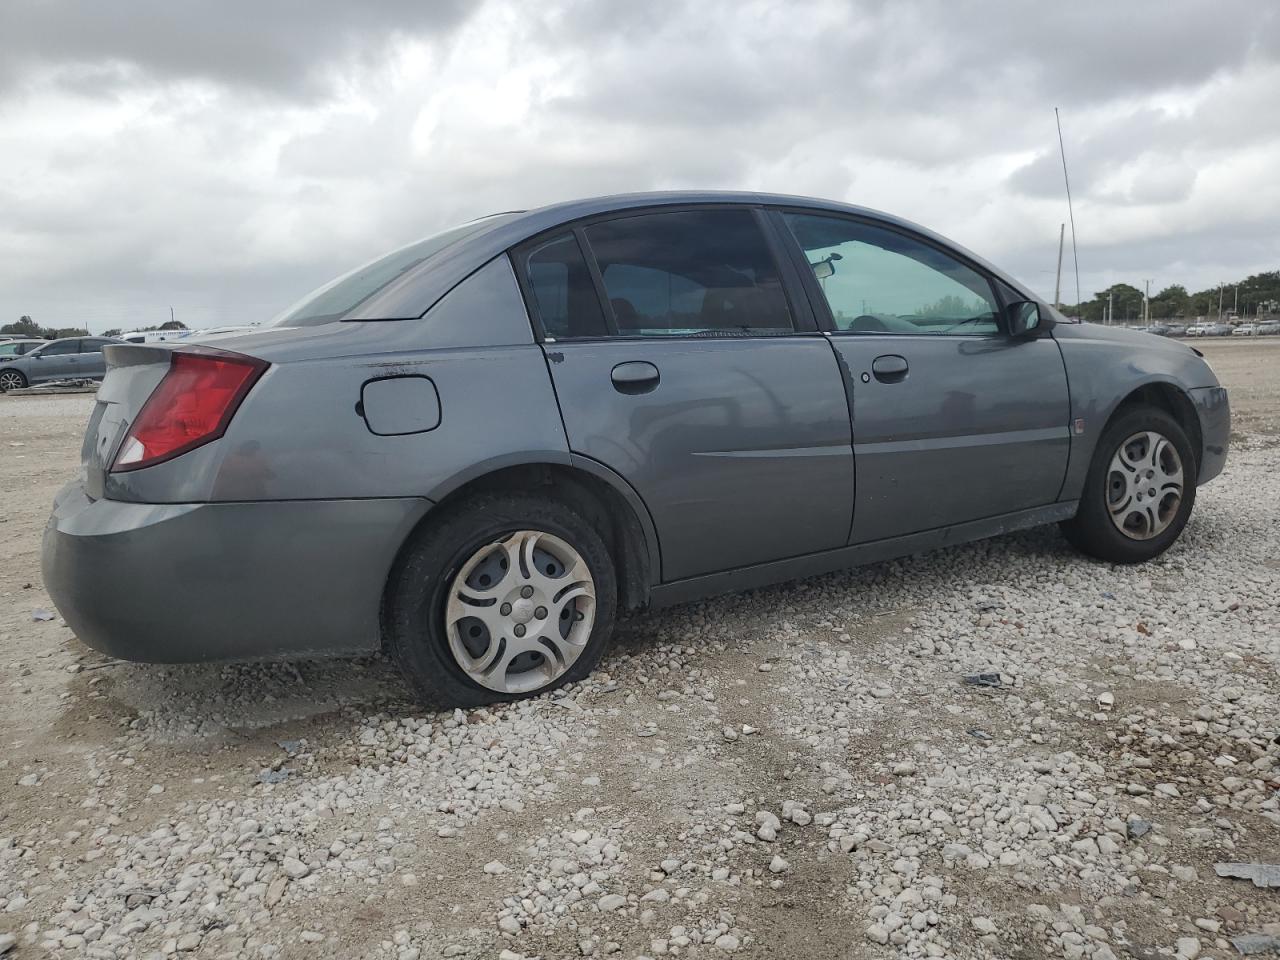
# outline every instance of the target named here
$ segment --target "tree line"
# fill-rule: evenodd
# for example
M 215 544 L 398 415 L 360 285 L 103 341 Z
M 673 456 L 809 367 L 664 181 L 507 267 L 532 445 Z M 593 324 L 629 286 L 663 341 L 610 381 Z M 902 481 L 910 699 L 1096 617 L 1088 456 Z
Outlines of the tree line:
M 1224 318 L 1235 311 L 1244 316 L 1254 316 L 1261 310 L 1263 316 L 1280 312 L 1280 270 L 1253 275 L 1237 283 L 1225 284 L 1221 289 L 1216 286 L 1190 294 L 1183 285 L 1171 285 L 1150 296 L 1150 315 L 1153 320 L 1187 319 L 1199 316 L 1217 318 L 1220 301 Z M 1093 298 L 1077 305 L 1062 304 L 1063 313 L 1093 322 L 1102 322 L 1110 301 L 1113 323 L 1134 322 L 1143 319 L 1144 291 L 1130 284 L 1120 283 L 1094 294 Z
M 76 327 L 68 327 L 58 328 L 41 326 L 28 315 L 23 315 L 18 321 L 0 326 L 0 335 L 10 335 L 36 339 L 54 339 L 79 336 L 88 336 L 89 332 L 86 328 Z M 186 325 L 179 321 L 168 321 L 160 325 L 140 328 L 141 331 L 171 330 L 186 330 Z M 115 328 L 106 331 L 101 335 L 108 337 L 119 337 L 123 329 Z
M 72 327 L 59 328 L 45 327 L 38 324 L 28 315 L 23 315 L 18 321 L 0 326 L 0 334 L 19 336 L 26 338 L 41 339 L 55 339 L 63 337 L 82 336 L 88 336 L 88 330 L 84 328 Z

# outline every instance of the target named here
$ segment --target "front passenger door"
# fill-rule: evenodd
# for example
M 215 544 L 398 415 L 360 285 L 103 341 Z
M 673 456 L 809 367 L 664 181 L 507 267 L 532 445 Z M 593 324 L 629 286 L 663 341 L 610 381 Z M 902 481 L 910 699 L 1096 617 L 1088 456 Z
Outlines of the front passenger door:
M 1060 351 L 1052 337 L 1013 338 L 1004 333 L 1001 305 L 989 276 L 934 243 L 885 225 L 826 214 L 791 212 L 782 216 L 813 270 L 811 293 L 827 307 L 831 341 L 843 362 L 852 415 L 857 493 L 851 543 L 863 543 L 1047 505 L 1057 499 L 1064 477 L 1070 444 L 1068 387 Z
M 41 349 L 29 366 L 30 373 L 29 380 L 33 383 L 68 379 L 77 375 L 80 344 L 79 339 L 67 339 L 52 342 Z

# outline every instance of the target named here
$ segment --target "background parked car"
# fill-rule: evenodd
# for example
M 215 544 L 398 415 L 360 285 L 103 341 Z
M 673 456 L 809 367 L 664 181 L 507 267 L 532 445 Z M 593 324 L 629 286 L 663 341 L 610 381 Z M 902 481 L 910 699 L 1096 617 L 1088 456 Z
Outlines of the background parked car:
M 1167 328 L 1166 336 L 1173 337 L 1181 337 L 1186 335 L 1186 329 L 1185 325 L 1179 324 L 1170 324 Z
M 10 361 L 23 356 L 48 342 L 40 339 L 13 338 L 0 342 L 0 362 Z
M 1205 331 L 1205 336 L 1231 336 L 1235 329 L 1232 324 L 1223 322 L 1210 324 Z
M 0 392 L 53 381 L 80 379 L 102 380 L 106 372 L 106 364 L 102 351 L 104 345 L 123 342 L 115 339 L 99 337 L 74 337 L 45 342 L 21 357 L 9 361 L 0 366 Z
M 1257 325 L 1257 335 L 1275 335 L 1280 334 L 1280 321 L 1273 320 L 1263 321 Z

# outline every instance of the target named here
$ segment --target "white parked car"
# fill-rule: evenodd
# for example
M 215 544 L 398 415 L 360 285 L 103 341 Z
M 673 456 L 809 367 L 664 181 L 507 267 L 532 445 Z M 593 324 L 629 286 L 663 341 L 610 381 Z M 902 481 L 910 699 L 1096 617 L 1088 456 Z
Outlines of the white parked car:
M 1205 323 L 1196 323 L 1186 327 L 1186 335 L 1188 336 L 1195 337 L 1204 336 L 1209 325 Z
M 1257 324 L 1250 322 L 1241 324 L 1235 328 L 1233 335 L 1238 336 L 1254 336 L 1257 332 Z
M 122 335 L 121 339 L 130 343 L 141 344 L 163 342 L 170 342 L 185 339 L 191 335 L 191 331 L 184 329 L 178 330 L 158 330 L 130 332 Z

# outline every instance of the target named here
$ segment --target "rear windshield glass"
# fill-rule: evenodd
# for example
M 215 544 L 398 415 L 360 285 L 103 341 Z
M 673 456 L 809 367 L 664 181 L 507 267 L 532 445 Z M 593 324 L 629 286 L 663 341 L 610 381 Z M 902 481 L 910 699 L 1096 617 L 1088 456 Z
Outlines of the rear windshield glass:
M 389 253 L 331 281 L 309 294 L 274 320 L 272 326 L 291 327 L 317 325 L 339 320 L 368 298 L 391 283 L 406 272 L 465 237 L 513 218 L 515 213 L 486 217 L 442 232 Z

